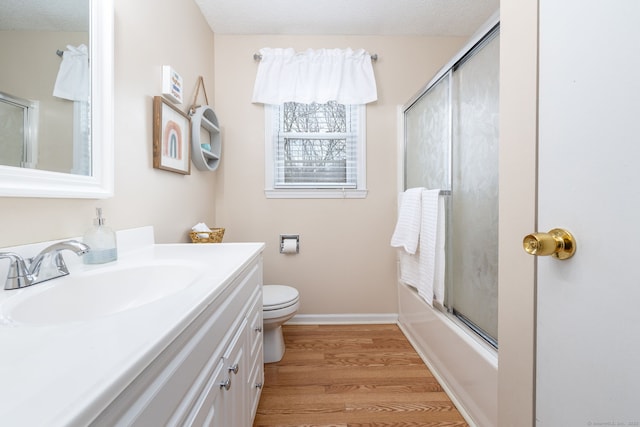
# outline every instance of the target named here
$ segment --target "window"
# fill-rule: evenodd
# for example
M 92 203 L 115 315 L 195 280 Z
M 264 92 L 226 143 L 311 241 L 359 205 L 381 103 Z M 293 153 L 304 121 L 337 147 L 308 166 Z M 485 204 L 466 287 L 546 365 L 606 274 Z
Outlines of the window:
M 266 107 L 266 196 L 274 198 L 361 198 L 366 196 L 364 115 L 365 107 L 360 105 L 346 105 L 335 102 L 306 104 L 290 102 L 279 105 L 270 105 Z

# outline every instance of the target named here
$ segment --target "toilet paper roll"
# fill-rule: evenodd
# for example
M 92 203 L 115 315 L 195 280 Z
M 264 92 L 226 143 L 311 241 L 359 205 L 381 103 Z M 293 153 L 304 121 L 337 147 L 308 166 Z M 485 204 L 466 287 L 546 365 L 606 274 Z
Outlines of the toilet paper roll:
M 294 254 L 298 252 L 297 247 L 297 239 L 283 239 L 281 253 L 290 254 Z

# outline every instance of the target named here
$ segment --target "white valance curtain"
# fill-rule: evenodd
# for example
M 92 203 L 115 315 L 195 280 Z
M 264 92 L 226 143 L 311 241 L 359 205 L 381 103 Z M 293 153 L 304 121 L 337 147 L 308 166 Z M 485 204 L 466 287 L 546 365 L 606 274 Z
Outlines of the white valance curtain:
M 309 49 L 303 52 L 296 52 L 291 48 L 264 48 L 260 50 L 261 59 L 257 73 L 252 102 L 277 105 L 285 102 L 312 103 L 326 103 L 332 100 L 342 104 L 366 104 L 377 100 L 377 91 L 370 54 L 362 49 L 323 49 L 315 50 Z

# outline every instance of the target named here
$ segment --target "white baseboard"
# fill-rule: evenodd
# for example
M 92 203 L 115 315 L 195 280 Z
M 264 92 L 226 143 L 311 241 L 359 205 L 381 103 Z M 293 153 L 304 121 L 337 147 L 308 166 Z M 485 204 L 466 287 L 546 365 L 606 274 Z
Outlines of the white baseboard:
M 339 324 L 398 324 L 398 313 L 373 313 L 371 314 L 297 314 L 286 324 L 299 325 Z

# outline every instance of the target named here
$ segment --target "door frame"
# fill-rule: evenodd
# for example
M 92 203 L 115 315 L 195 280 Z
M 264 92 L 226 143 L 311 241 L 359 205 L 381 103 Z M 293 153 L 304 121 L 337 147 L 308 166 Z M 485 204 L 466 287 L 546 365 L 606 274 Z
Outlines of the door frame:
M 499 242 L 499 319 L 498 420 L 500 426 L 533 426 L 535 422 L 535 328 L 536 294 L 535 259 L 522 250 L 522 237 L 537 230 L 537 176 L 538 74 L 538 0 L 501 0 L 500 7 L 501 22 L 500 83 Z

